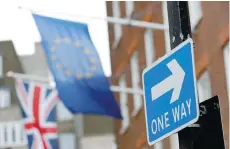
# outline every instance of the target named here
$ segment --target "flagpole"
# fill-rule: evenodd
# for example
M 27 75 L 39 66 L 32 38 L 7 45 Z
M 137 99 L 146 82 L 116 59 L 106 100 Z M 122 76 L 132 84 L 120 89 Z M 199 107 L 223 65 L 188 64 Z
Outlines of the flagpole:
M 48 87 L 53 88 L 55 88 L 54 82 L 43 77 L 40 77 L 35 75 L 23 74 L 10 71 L 6 73 L 6 76 L 9 77 L 16 78 L 24 80 L 28 80 L 28 81 L 30 80 L 36 82 L 42 83 L 48 85 Z M 113 92 L 125 92 L 131 94 L 136 94 L 143 95 L 143 90 L 141 89 L 128 88 L 124 88 L 119 86 L 110 86 L 110 90 Z
M 168 28 L 168 26 L 164 24 L 151 22 L 144 21 L 134 20 L 130 18 L 127 18 L 111 17 L 110 16 L 104 17 L 90 16 L 78 14 L 63 14 L 63 15 L 76 17 L 89 19 L 102 20 L 106 21 L 108 23 L 124 25 L 130 26 L 134 26 L 142 28 L 148 28 L 156 30 L 167 30 Z M 19 9 L 22 9 L 27 10 L 33 13 L 44 13 L 44 11 L 40 10 L 36 10 L 24 7 L 19 7 Z M 59 12 L 51 12 L 56 14 Z

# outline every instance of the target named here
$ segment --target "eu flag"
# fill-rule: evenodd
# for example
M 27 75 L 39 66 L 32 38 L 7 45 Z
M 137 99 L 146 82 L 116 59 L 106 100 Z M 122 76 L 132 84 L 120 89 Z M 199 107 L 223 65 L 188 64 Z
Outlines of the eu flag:
M 72 113 L 93 114 L 97 114 L 115 117 L 116 118 L 121 118 L 120 110 L 118 105 L 110 89 L 110 84 L 103 71 L 101 63 L 95 47 L 90 37 L 87 24 L 78 23 L 74 22 L 57 19 L 33 14 L 36 24 L 41 35 L 44 52 L 47 58 L 48 64 L 51 71 L 53 75 L 60 98 L 64 104 Z

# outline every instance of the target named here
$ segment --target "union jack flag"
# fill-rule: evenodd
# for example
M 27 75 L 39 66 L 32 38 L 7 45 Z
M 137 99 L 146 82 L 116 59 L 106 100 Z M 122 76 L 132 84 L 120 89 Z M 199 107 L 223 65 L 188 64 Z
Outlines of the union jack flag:
M 54 149 L 58 148 L 57 137 L 57 128 L 55 116 L 55 106 L 58 100 L 58 95 L 56 90 L 49 89 L 42 85 L 32 83 L 26 83 L 19 79 L 16 79 L 16 90 L 22 113 L 24 123 L 24 127 L 27 135 L 28 141 L 28 145 L 29 149 Z

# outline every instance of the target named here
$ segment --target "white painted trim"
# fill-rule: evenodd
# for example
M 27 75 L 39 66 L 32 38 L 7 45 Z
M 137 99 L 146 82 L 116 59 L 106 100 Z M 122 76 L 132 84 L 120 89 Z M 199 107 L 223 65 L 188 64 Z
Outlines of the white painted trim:
M 126 12 L 126 16 L 129 17 L 131 16 L 134 9 L 135 2 L 133 1 L 125 1 Z
M 123 119 L 121 123 L 121 127 L 119 131 L 119 135 L 120 133 L 121 135 L 125 133 L 127 130 L 130 124 L 129 110 L 128 103 L 128 94 L 124 92 L 120 92 L 120 105 L 121 113 L 123 117 Z M 126 76 L 124 75 L 120 78 L 119 82 L 119 86 L 126 88 Z
M 135 51 L 131 58 L 130 62 L 131 68 L 132 87 L 135 89 L 140 89 L 140 85 L 139 84 L 141 80 L 140 79 L 140 75 L 139 62 L 138 51 Z M 138 114 L 142 107 L 142 100 L 143 100 L 141 95 L 137 94 L 134 94 L 133 97 L 133 101 L 134 107 L 131 115 L 134 116 L 136 116 Z
M 205 73 L 202 73 L 198 81 L 197 82 L 198 95 L 199 101 L 200 103 L 205 101 L 206 100 L 207 100 L 212 97 L 211 83 L 210 80 L 209 76 L 209 72 L 207 70 L 205 71 L 203 72 Z
M 230 48 L 229 50 L 230 46 L 230 42 L 227 42 L 229 43 L 225 45 L 227 46 L 225 46 L 223 51 L 224 57 L 225 68 L 226 80 L 228 92 L 229 98 L 230 100 L 230 89 L 229 91 L 230 85 L 230 63 L 229 65 L 230 61 Z
M 145 51 L 146 65 L 149 66 L 154 62 L 155 53 L 154 42 L 153 35 L 153 31 L 150 29 L 146 29 L 144 35 Z
M 200 21 L 203 17 L 202 6 L 202 2 L 200 1 L 188 1 L 189 11 L 190 15 L 191 31 L 194 32 L 195 32 L 197 26 Z
M 168 16 L 167 5 L 167 1 L 163 1 L 165 2 L 162 2 L 163 18 L 163 21 L 166 28 L 164 31 L 165 46 L 165 49 L 166 53 L 170 51 L 171 49 L 170 40 L 169 29 Z
M 0 78 L 3 78 L 4 73 L 3 75 L 3 68 L 4 70 L 3 65 L 4 67 L 3 62 L 3 55 L 0 55 Z
M 115 24 L 113 25 L 114 29 L 114 43 L 116 43 L 116 46 L 117 44 L 120 40 L 122 35 L 122 26 L 119 24 Z M 112 1 L 112 6 L 113 16 L 116 17 L 120 17 L 120 2 L 118 1 Z

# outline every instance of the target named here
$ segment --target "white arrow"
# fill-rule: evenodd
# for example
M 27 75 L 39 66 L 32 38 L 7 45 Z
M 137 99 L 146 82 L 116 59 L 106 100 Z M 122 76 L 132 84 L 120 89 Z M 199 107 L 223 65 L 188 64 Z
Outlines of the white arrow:
M 174 59 L 167 64 L 167 65 L 170 70 L 172 73 L 173 74 L 169 76 L 165 79 L 156 85 L 151 88 L 152 100 L 155 100 L 167 92 L 172 89 L 174 89 L 172 95 L 170 102 L 171 103 L 176 102 L 174 101 L 178 100 L 182 86 L 184 80 L 185 74 L 185 73 L 181 67 L 175 59 Z

